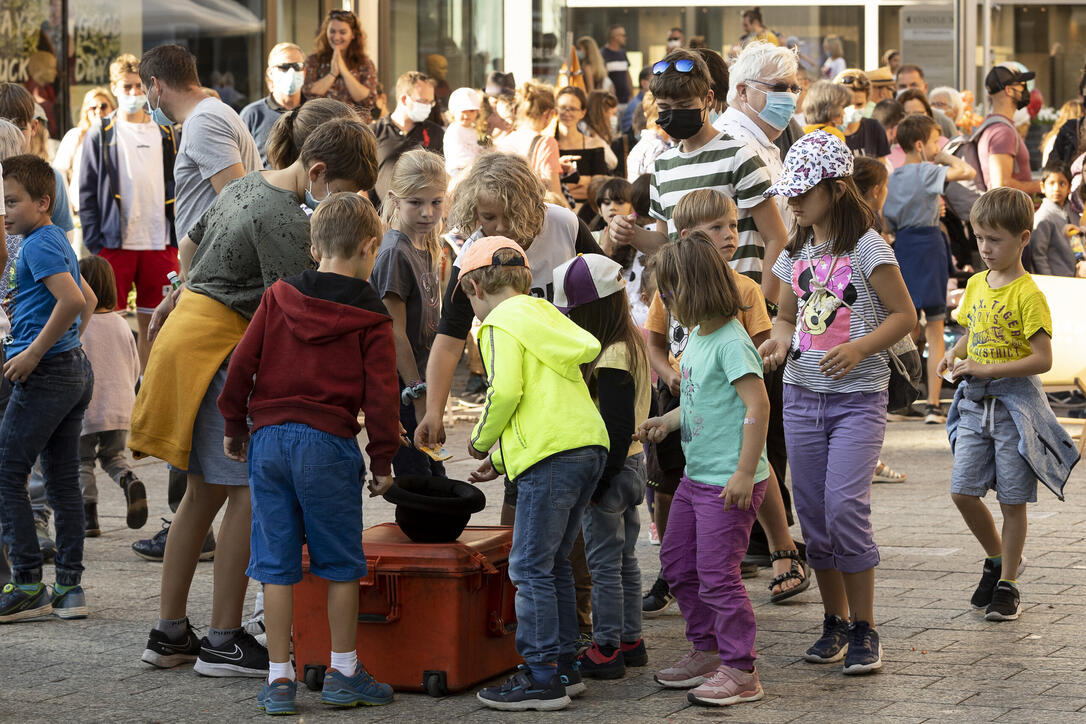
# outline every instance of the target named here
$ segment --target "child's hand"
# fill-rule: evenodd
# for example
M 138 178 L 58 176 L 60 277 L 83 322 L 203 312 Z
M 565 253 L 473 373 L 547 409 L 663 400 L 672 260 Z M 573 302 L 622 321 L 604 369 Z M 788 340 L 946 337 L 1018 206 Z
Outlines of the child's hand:
M 952 376 L 956 379 L 966 375 L 981 378 L 988 376 L 985 369 L 986 366 L 978 363 L 972 359 L 967 358 L 957 360 L 954 364 L 952 370 Z
M 771 371 L 777 369 L 780 365 L 784 363 L 788 350 L 787 346 L 776 340 L 771 337 L 763 342 L 758 351 L 763 360 L 764 369 Z
M 247 433 L 236 437 L 224 437 L 223 446 L 225 455 L 230 459 L 240 462 L 247 462 L 247 449 L 250 437 Z
M 493 466 L 491 459 L 488 457 L 478 469 L 469 474 L 468 481 L 474 484 L 491 481 L 497 478 L 499 474 Z
M 949 349 L 937 366 L 937 374 L 943 376 L 945 372 L 952 371 L 956 361 L 956 357 L 953 349 Z
M 476 449 L 469 440 L 468 447 L 468 451 L 470 456 L 475 459 L 482 460 L 486 459 L 490 453 L 486 452 L 481 452 Z
M 670 431 L 663 417 L 655 417 L 645 420 L 633 435 L 633 439 L 637 440 L 643 443 L 651 443 L 655 444 L 661 442 L 666 438 Z
M 836 346 L 826 353 L 820 362 L 820 369 L 823 374 L 832 379 L 839 380 L 843 378 L 864 358 L 862 353 L 858 348 L 855 343 L 850 341 Z
M 368 484 L 370 492 L 370 497 L 375 497 L 384 495 L 392 486 L 394 481 L 393 477 L 389 475 L 377 475 L 375 474 Z
M 36 368 L 42 357 L 29 347 L 6 362 L 3 367 L 3 371 L 4 377 L 14 383 L 24 383 Z
M 1080 233 L 1080 227 L 1074 224 L 1066 224 L 1063 232 L 1064 236 L 1068 236 L 1076 235 Z
M 753 475 L 737 471 L 731 477 L 725 487 L 718 497 L 724 499 L 724 508 L 727 512 L 733 504 L 738 510 L 749 510 L 752 499 L 752 492 L 754 484 Z
M 670 373 L 666 375 L 664 380 L 673 396 L 678 397 L 680 394 L 681 375 L 676 371 L 672 369 Z
M 635 231 L 638 227 L 636 225 L 636 213 L 625 215 L 617 215 L 611 221 L 608 227 L 609 238 L 613 243 L 623 245 L 628 245 L 632 243 Z

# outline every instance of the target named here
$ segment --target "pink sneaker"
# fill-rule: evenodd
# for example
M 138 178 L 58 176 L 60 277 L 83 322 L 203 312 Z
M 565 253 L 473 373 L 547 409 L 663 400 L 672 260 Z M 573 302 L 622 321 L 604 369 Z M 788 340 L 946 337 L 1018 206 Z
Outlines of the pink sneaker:
M 656 673 L 654 677 L 655 681 L 664 687 L 688 689 L 700 685 L 720 667 L 720 659 L 716 652 L 704 652 L 693 649 L 673 665 Z
M 702 684 L 688 693 L 688 701 L 694 704 L 721 706 L 760 700 L 765 696 L 759 680 L 757 670 L 748 673 L 738 669 L 721 665 L 711 677 Z

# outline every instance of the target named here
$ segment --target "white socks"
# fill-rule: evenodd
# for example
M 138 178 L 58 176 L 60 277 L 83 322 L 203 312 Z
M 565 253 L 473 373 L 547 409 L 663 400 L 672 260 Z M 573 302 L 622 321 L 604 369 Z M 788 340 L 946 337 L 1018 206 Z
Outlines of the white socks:
M 292 681 L 296 680 L 294 666 L 289 661 L 281 663 L 269 661 L 269 673 L 267 681 L 269 685 L 278 679 L 286 679 Z
M 348 678 L 354 675 L 358 666 L 357 652 L 354 650 L 343 653 L 331 652 L 331 668 L 335 669 Z

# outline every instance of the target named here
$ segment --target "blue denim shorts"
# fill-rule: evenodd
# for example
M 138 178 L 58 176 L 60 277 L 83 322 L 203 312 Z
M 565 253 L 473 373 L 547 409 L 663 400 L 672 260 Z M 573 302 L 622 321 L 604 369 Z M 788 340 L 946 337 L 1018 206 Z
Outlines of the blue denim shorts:
M 194 422 L 192 444 L 187 472 L 196 475 L 202 476 L 207 483 L 220 485 L 237 486 L 248 485 L 248 474 L 246 464 L 228 458 L 223 449 L 223 439 L 225 435 L 225 421 L 216 403 L 225 384 L 228 360 L 216 372 L 203 397 Z
M 366 468 L 356 439 L 334 436 L 299 423 L 287 423 L 259 428 L 253 435 L 247 452 L 252 505 L 251 550 L 247 576 L 264 583 L 291 586 L 302 579 L 301 549 L 307 542 L 311 573 L 328 581 L 349 582 L 365 577 L 367 568 L 362 545 L 362 481 Z
M 1031 467 L 1018 451 L 1020 436 L 1009 410 L 997 399 L 989 397 L 975 402 L 963 397 L 957 404 L 961 416 L 954 451 L 954 463 L 951 481 L 951 493 L 984 497 L 989 489 L 996 491 L 997 501 L 1011 505 L 1036 502 L 1038 481 Z

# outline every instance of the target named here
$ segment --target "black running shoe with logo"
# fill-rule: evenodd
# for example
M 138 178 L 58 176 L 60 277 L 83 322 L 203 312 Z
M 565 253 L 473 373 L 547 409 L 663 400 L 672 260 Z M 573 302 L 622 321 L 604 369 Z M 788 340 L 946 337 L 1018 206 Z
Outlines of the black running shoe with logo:
M 0 593 L 0 624 L 39 619 L 50 616 L 52 612 L 50 590 L 41 583 L 36 584 L 36 588 L 27 591 L 13 583 L 7 583 Z
M 991 602 L 996 585 L 1000 578 L 1002 573 L 1001 563 L 995 563 L 991 558 L 986 558 L 983 567 L 982 577 L 970 600 L 972 608 L 976 610 L 986 609 Z
M 570 699 L 566 692 L 561 676 L 555 674 L 548 683 L 536 682 L 529 669 L 525 668 L 516 672 L 510 679 L 498 686 L 486 688 L 478 692 L 477 699 L 490 708 L 506 711 L 524 711 L 528 710 L 553 711 L 562 709 L 569 705 Z
M 170 668 L 182 664 L 196 661 L 200 648 L 200 642 L 191 624 L 186 624 L 187 628 L 184 636 L 180 639 L 175 641 L 170 639 L 160 630 L 152 629 L 141 659 L 147 663 L 162 668 Z
M 1017 587 L 1006 581 L 999 581 L 995 587 L 990 604 L 986 607 L 985 619 L 989 621 L 1005 621 L 1018 619 L 1020 614 L 1020 594 Z
M 212 646 L 208 638 L 204 637 L 200 642 L 199 654 L 193 670 L 199 674 L 212 677 L 267 677 L 269 668 L 269 661 L 267 649 L 259 644 L 252 635 L 242 630 L 232 639 L 217 647 Z
M 832 663 L 840 660 L 844 657 L 849 645 L 849 629 L 848 622 L 835 615 L 824 614 L 823 632 L 819 639 L 806 651 L 804 660 L 811 663 Z
M 138 540 L 132 544 L 132 548 L 135 553 L 144 559 L 157 562 L 162 562 L 168 535 L 172 522 L 162 517 L 163 524 L 162 529 L 151 538 Z M 199 556 L 199 561 L 210 561 L 214 559 L 216 545 L 213 532 L 209 529 Z
M 642 612 L 644 617 L 653 617 L 662 614 L 674 602 L 674 598 L 670 593 L 668 584 L 662 577 L 658 577 L 649 591 L 644 595 L 642 603 Z

